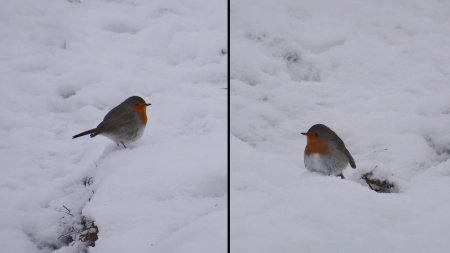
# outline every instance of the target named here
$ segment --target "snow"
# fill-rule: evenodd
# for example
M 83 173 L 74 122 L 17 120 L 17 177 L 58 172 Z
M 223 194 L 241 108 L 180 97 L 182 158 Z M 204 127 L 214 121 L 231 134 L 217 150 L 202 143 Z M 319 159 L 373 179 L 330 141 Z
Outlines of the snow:
M 59 237 L 67 233 L 70 228 L 80 228 L 80 218 L 85 217 L 94 221 L 99 230 L 96 245 L 88 249 L 92 253 L 113 252 L 226 252 L 227 186 L 227 110 L 226 1 L 185 1 L 105 0 L 79 1 L 41 0 L 3 1 L 0 5 L 0 85 L 2 93 L 0 103 L 0 158 L 2 162 L 0 184 L 0 247 L 2 252 L 50 252 L 69 253 L 86 251 L 86 245 L 79 241 L 65 245 Z M 70 139 L 73 135 L 96 126 L 108 111 L 131 95 L 139 95 L 152 104 L 147 110 L 148 122 L 143 137 L 125 149 L 118 147 L 105 137 Z
M 398 1 L 266 0 L 258 1 L 243 0 L 231 2 L 231 203 L 231 253 L 258 252 L 447 252 L 450 247 L 448 236 L 450 205 L 447 197 L 450 190 L 450 98 L 450 2 L 435 0 L 430 1 L 402 0 Z M 309 172 L 304 167 L 303 154 L 307 139 L 301 133 L 318 123 L 323 123 L 335 131 L 343 140 L 356 161 L 357 168 L 344 170 L 345 180 Z M 370 171 L 379 178 L 388 180 L 396 185 L 396 193 L 378 193 L 369 189 L 360 176 Z

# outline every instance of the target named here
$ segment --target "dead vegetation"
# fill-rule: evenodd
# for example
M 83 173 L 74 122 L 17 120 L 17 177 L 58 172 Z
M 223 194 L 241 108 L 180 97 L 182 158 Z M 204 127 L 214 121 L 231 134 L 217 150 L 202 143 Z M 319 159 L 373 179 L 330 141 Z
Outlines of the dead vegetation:
M 80 252 L 86 253 L 89 252 L 89 247 L 95 247 L 95 243 L 98 239 L 98 234 L 99 230 L 93 219 L 82 214 L 82 208 L 73 210 L 62 204 L 62 209 L 58 210 L 64 214 L 61 218 L 60 225 L 63 229 L 62 233 L 58 238 L 60 244 L 67 246 L 73 246 L 76 244 Z M 93 177 L 84 177 L 81 183 L 86 187 L 90 186 L 94 183 Z M 90 201 L 95 191 L 91 190 L 91 194 L 87 201 L 88 202 Z
M 96 242 L 98 238 L 98 234 L 99 230 L 97 226 L 93 220 L 85 216 L 80 214 L 76 215 L 77 214 L 72 214 L 71 210 L 65 206 L 63 206 L 64 210 L 64 213 L 72 217 L 76 217 L 78 220 L 64 230 L 66 231 L 58 238 L 62 244 L 66 245 L 73 245 L 77 242 L 81 242 L 83 244 L 84 252 L 88 252 L 88 247 L 94 247 Z
M 391 182 L 386 179 L 380 179 L 375 177 L 373 172 L 372 171 L 370 172 L 364 173 L 361 177 L 366 183 L 369 187 L 371 189 L 379 193 L 391 193 L 398 192 L 397 189 L 396 185 L 392 182 Z

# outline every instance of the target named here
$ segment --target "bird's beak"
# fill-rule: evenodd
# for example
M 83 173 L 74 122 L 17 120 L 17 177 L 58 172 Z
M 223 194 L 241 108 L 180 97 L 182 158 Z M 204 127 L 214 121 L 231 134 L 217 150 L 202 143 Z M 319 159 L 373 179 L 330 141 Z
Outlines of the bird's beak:
M 144 105 L 149 106 L 152 104 L 150 103 Z
M 307 136 L 307 133 L 303 132 L 300 134 Z

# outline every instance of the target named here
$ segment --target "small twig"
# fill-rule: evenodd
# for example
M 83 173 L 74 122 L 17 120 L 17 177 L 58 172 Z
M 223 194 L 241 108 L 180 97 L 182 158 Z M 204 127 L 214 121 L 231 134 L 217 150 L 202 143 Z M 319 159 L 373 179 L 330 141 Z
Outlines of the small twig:
M 62 205 L 64 209 L 65 208 L 70 214 L 71 210 L 64 205 Z
M 61 210 L 59 210 L 59 211 L 64 213 L 73 217 L 74 216 L 71 212 L 71 210 L 64 205 L 61 206 L 67 211 Z

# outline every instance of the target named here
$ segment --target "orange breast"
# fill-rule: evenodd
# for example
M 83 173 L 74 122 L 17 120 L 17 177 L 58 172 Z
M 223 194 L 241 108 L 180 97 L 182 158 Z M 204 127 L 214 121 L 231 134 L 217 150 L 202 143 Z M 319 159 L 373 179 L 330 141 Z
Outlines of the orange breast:
M 307 144 L 305 149 L 305 153 L 306 155 L 310 155 L 316 153 L 323 155 L 328 154 L 329 152 L 328 146 L 326 142 L 322 139 L 311 136 L 308 136 L 307 139 Z
M 137 108 L 134 109 L 135 112 L 137 112 L 143 124 L 146 125 L 147 121 L 146 111 L 146 107 L 144 103 L 143 107 L 142 105 L 137 107 Z

